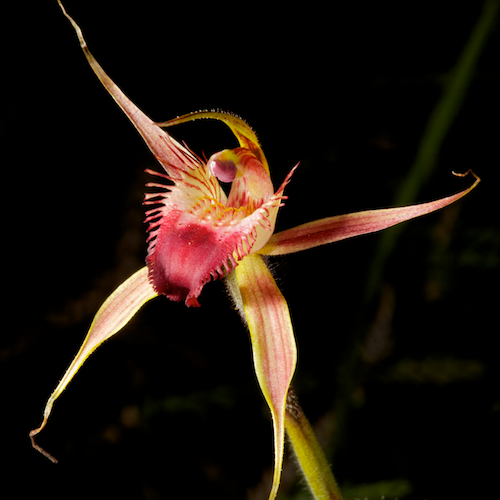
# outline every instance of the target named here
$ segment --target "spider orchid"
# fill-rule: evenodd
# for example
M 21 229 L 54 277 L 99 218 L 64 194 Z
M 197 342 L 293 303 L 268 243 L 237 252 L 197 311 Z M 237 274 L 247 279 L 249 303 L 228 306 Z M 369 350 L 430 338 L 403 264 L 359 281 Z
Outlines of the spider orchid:
M 278 189 L 274 191 L 267 162 L 255 133 L 242 119 L 226 113 L 210 111 L 192 113 L 164 123 L 154 123 L 132 103 L 106 74 L 89 51 L 80 29 L 58 0 L 61 8 L 75 30 L 82 49 L 94 73 L 135 126 L 163 168 L 165 173 L 149 172 L 168 183 L 152 182 L 148 186 L 159 190 L 145 195 L 146 215 L 149 226 L 147 265 L 135 273 L 116 289 L 98 311 L 80 350 L 47 402 L 41 426 L 30 433 L 33 446 L 52 460 L 57 461 L 35 442 L 35 436 L 45 427 L 54 403 L 91 353 L 103 342 L 118 332 L 146 302 L 159 295 L 164 295 L 174 301 L 184 301 L 187 306 L 200 306 L 198 299 L 203 288 L 212 279 L 225 278 L 232 296 L 250 332 L 256 374 L 273 419 L 275 464 L 270 499 L 275 499 L 279 485 L 284 451 L 285 427 L 300 461 L 301 455 L 307 455 L 307 448 L 294 441 L 301 416 L 293 393 L 289 391 L 296 364 L 296 348 L 290 316 L 286 302 L 263 259 L 263 255 L 282 255 L 300 251 L 352 237 L 381 230 L 409 219 L 435 211 L 461 198 L 477 185 L 479 179 L 468 189 L 436 201 L 405 207 L 366 211 L 321 219 L 278 233 L 274 232 L 277 214 L 285 199 L 284 190 L 294 170 L 290 172 Z M 220 120 L 231 129 L 240 146 L 213 154 L 206 163 L 166 133 L 163 128 L 201 118 Z M 232 184 L 227 197 L 219 182 Z M 328 498 L 339 498 L 338 489 L 333 485 L 334 494 Z

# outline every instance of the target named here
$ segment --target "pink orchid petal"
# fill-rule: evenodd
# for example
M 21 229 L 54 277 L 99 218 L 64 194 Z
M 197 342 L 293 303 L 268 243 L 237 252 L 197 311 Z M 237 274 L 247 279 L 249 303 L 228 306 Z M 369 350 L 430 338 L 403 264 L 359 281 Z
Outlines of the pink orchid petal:
M 174 179 L 178 177 L 178 171 L 184 171 L 189 170 L 190 163 L 197 165 L 199 163 L 192 153 L 172 138 L 141 111 L 134 103 L 130 101 L 117 85 L 110 79 L 103 69 L 90 52 L 87 45 L 80 28 L 77 24 L 67 13 L 60 0 L 58 0 L 59 5 L 65 15 L 71 23 L 76 33 L 85 56 L 92 69 L 105 88 L 135 126 L 155 156 L 165 169 Z
M 255 369 L 260 386 L 271 411 L 274 427 L 275 468 L 270 499 L 275 498 L 279 486 L 284 450 L 284 438 L 285 410 L 287 394 L 296 365 L 296 346 L 288 306 L 265 263 L 259 255 L 254 254 L 245 258 L 235 270 L 236 280 L 239 290 L 243 312 L 247 320 L 251 338 Z
M 79 351 L 46 404 L 43 421 L 40 427 L 30 432 L 33 446 L 54 461 L 56 461 L 35 443 L 33 438 L 44 428 L 52 409 L 53 404 L 70 382 L 86 360 L 98 346 L 122 329 L 145 303 L 158 295 L 149 282 L 148 275 L 148 269 L 144 267 L 129 278 L 117 288 L 99 309 L 91 325 L 88 333 Z
M 293 253 L 349 238 L 382 230 L 407 220 L 427 214 L 442 208 L 460 199 L 476 187 L 480 180 L 473 172 L 472 174 L 477 179 L 471 187 L 456 194 L 431 202 L 403 207 L 365 211 L 325 218 L 308 223 L 274 234 L 267 243 L 258 253 L 266 255 L 281 255 Z M 468 174 L 454 174 L 461 176 Z

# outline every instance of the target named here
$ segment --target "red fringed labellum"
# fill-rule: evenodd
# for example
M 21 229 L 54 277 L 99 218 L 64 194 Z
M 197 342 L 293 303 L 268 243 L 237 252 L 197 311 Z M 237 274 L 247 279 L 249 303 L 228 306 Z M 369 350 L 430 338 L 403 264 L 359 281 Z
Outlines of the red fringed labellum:
M 230 270 L 234 269 L 242 258 L 259 250 L 265 245 L 273 233 L 277 212 L 282 203 L 284 188 L 290 177 L 291 173 L 275 194 L 269 175 L 261 163 L 252 152 L 245 148 L 220 151 L 212 156 L 206 165 L 187 150 L 182 151 L 186 168 L 176 170 L 176 177 L 155 174 L 173 181 L 174 185 L 151 183 L 147 186 L 164 188 L 162 192 L 146 194 L 145 205 L 160 205 L 146 212 L 150 235 L 147 262 L 151 281 L 156 291 L 174 301 L 184 301 L 189 306 L 199 306 L 198 297 L 204 285 L 210 280 L 226 276 Z M 233 184 L 227 198 L 220 186 L 216 176 Z

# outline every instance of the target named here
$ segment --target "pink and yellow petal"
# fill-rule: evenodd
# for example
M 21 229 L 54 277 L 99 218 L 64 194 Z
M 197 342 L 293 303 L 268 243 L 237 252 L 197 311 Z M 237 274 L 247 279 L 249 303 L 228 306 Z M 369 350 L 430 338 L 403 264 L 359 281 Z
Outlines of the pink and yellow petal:
M 108 76 L 89 50 L 80 28 L 77 24 L 67 13 L 60 0 L 58 0 L 59 6 L 74 28 L 85 56 L 93 71 L 111 96 L 135 126 L 155 156 L 172 178 L 177 178 L 179 171 L 187 171 L 197 165 L 198 161 L 194 155 L 159 127 L 134 104 Z
M 274 427 L 275 466 L 270 500 L 275 498 L 279 486 L 284 450 L 285 415 L 286 399 L 296 364 L 296 346 L 288 306 L 265 263 L 259 255 L 254 254 L 245 258 L 235 270 L 235 277 L 238 291 L 233 293 L 242 313 L 246 319 L 250 333 L 256 374 L 262 391 L 271 411 Z
M 121 284 L 103 304 L 97 313 L 91 325 L 88 333 L 79 351 L 56 388 L 46 403 L 43 421 L 40 427 L 30 432 L 33 444 L 40 451 L 53 460 L 53 458 L 38 447 L 34 441 L 34 437 L 45 427 L 53 405 L 86 360 L 98 346 L 122 329 L 145 303 L 157 296 L 157 292 L 152 287 L 148 278 L 148 271 L 145 266 Z
M 438 210 L 458 200 L 475 188 L 481 180 L 473 174 L 476 179 L 472 186 L 454 195 L 431 202 L 403 207 L 365 211 L 325 218 L 308 223 L 274 234 L 267 243 L 258 253 L 266 255 L 281 255 L 293 253 L 349 238 L 382 230 L 403 222 Z M 464 174 L 454 174 L 462 176 Z

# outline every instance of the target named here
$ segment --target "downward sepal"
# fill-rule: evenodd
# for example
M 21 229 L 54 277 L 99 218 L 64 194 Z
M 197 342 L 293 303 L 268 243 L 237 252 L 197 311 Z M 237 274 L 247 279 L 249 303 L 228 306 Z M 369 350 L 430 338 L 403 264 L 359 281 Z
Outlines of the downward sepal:
M 285 416 L 286 399 L 296 365 L 296 347 L 289 310 L 286 302 L 261 256 L 254 254 L 245 258 L 235 270 L 236 286 L 230 286 L 237 305 L 249 328 L 251 340 L 255 370 L 259 384 L 270 409 L 273 421 L 274 435 L 275 465 L 270 500 L 276 497 L 280 481 L 284 450 Z
M 56 463 L 55 459 L 36 444 L 34 437 L 45 427 L 55 401 L 61 394 L 86 360 L 98 346 L 122 329 L 145 303 L 158 295 L 150 283 L 148 277 L 148 271 L 146 266 L 134 274 L 118 287 L 104 303 L 98 311 L 91 325 L 88 333 L 79 351 L 56 388 L 45 405 L 43 421 L 40 427 L 31 431 L 30 436 L 34 447 L 50 459 Z

